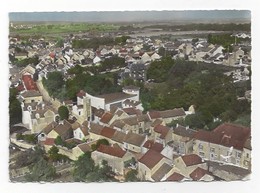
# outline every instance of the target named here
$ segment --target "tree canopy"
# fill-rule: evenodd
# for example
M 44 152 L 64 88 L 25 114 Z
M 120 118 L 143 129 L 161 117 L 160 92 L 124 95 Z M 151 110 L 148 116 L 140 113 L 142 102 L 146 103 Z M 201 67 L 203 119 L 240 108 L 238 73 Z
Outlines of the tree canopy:
M 18 93 L 16 89 L 14 88 L 10 88 L 9 91 L 9 122 L 10 120 L 9 124 L 12 125 L 17 124 L 15 123 L 20 123 L 22 120 L 22 112 L 21 105 L 17 98 L 16 97 Z
M 61 106 L 58 108 L 58 112 L 60 119 L 61 120 L 65 120 L 63 119 L 67 120 L 69 116 L 69 111 L 67 107 L 65 106 Z
M 64 79 L 63 81 L 63 76 L 61 72 L 56 71 L 54 72 L 49 72 L 47 76 L 47 79 L 43 78 L 43 84 L 44 86 L 47 90 L 50 95 L 51 96 L 55 98 L 66 98 L 66 96 L 61 96 L 61 93 L 65 93 L 63 91 L 65 83 Z
M 164 60 L 156 62 L 158 66 L 155 67 L 151 65 L 148 71 L 150 76 L 152 76 L 158 83 L 154 83 L 142 90 L 141 95 L 141 100 L 145 111 L 152 109 L 157 110 L 164 110 L 182 107 L 187 110 L 191 104 L 195 106 L 196 114 L 192 115 L 188 115 L 184 123 L 195 128 L 211 128 L 214 118 L 219 118 L 223 121 L 230 121 L 232 122 L 236 120 L 240 117 L 251 113 L 251 105 L 249 101 L 245 100 L 237 100 L 238 93 L 243 92 L 249 88 L 247 84 L 239 84 L 239 88 L 233 81 L 232 77 L 224 75 L 224 72 L 234 70 L 230 67 L 223 66 L 219 65 L 190 62 L 177 59 L 170 69 L 169 69 Z M 156 78 L 156 72 L 158 68 L 162 68 L 161 73 Z M 245 123 L 249 121 L 244 121 Z

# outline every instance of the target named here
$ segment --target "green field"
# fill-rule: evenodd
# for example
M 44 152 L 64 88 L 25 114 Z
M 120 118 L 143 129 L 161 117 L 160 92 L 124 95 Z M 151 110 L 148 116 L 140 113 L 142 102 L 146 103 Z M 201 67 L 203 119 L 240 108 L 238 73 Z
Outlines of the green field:
M 45 24 L 29 25 L 32 27 L 30 28 L 15 29 L 14 27 L 10 27 L 10 34 L 16 34 L 23 35 L 21 34 L 34 35 L 55 34 L 71 33 L 75 33 L 94 32 L 107 32 L 116 30 L 120 27 L 115 25 L 109 24 L 95 24 L 77 23 L 70 23 L 66 24 Z

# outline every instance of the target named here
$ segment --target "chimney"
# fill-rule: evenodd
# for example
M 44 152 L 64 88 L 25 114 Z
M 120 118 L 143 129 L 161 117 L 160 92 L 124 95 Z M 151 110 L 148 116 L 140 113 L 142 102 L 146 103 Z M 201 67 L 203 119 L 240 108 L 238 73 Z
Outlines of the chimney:
M 190 129 L 189 128 L 189 126 L 186 126 L 186 130 Z

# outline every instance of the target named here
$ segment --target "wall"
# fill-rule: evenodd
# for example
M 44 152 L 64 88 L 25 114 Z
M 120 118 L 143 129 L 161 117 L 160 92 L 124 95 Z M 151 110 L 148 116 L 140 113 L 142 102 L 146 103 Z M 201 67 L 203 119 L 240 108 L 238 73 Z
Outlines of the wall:
M 38 96 L 34 97 L 28 97 L 24 98 L 24 103 L 31 103 L 33 101 L 38 102 L 42 102 L 43 100 L 42 96 Z
M 102 161 L 102 160 L 106 160 L 108 163 L 108 165 L 112 167 L 112 171 L 113 171 L 122 175 L 124 174 L 124 160 L 121 158 L 116 157 L 106 154 L 96 151 L 93 151 L 95 152 L 92 152 L 91 156 L 94 161 L 96 165 L 101 165 Z
M 91 95 L 87 93 L 86 92 L 86 97 L 90 98 L 90 102 L 91 106 L 92 106 L 98 109 L 101 108 L 101 109 L 105 109 L 105 99 L 96 97 Z

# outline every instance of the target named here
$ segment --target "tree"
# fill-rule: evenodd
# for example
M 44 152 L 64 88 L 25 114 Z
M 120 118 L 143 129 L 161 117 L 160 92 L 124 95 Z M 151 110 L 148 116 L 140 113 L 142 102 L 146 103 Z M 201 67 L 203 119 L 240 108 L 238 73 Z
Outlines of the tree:
M 87 152 L 79 157 L 74 163 L 74 167 L 73 176 L 75 181 L 78 182 L 82 181 L 86 181 L 86 175 L 93 171 L 95 165 L 94 162 L 91 157 L 91 153 L 89 152 Z
M 54 72 L 49 72 L 47 76 L 47 79 L 43 78 L 43 84 L 44 86 L 47 90 L 51 96 L 56 97 L 58 96 L 56 95 L 58 95 L 65 84 L 65 81 L 63 80 L 63 76 L 61 72 L 56 71 Z
M 17 123 L 20 123 L 22 120 L 22 112 L 21 105 L 17 98 L 16 97 L 18 93 L 16 89 L 14 88 L 10 88 L 9 91 L 9 119 L 10 123 L 8 124 L 13 125 Z
M 52 146 L 48 152 L 49 158 L 53 161 L 57 161 L 59 158 L 59 153 L 58 155 L 59 150 L 56 146 Z
M 132 170 L 128 171 L 125 177 L 125 181 L 130 182 L 135 182 L 140 181 L 137 176 L 137 172 L 138 174 L 137 170 L 130 169 Z
M 101 166 L 96 166 L 91 173 L 87 174 L 86 179 L 87 181 L 92 182 L 102 182 L 115 181 L 114 175 L 115 175 L 110 166 L 109 166 L 107 161 L 103 160 L 101 164 Z
M 24 177 L 29 181 L 33 182 L 34 181 L 40 182 L 41 181 L 52 181 L 56 175 L 56 169 L 51 165 L 43 158 L 39 158 L 41 159 L 30 168 L 30 174 L 29 174 Z
M 69 111 L 67 107 L 65 106 L 60 106 L 58 109 L 58 113 L 60 117 L 60 120 L 62 120 L 66 119 L 67 120 L 69 116 Z

